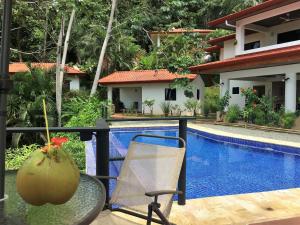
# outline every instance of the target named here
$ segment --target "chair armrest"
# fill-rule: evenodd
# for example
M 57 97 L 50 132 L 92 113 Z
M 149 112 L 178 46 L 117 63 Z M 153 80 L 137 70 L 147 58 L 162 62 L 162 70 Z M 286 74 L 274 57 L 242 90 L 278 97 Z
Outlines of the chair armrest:
M 118 178 L 119 177 L 109 176 L 93 176 L 94 178 L 103 179 L 108 179 L 108 180 L 112 179 L 117 180 Z
M 159 190 L 161 191 L 146 192 L 145 195 L 149 197 L 154 197 L 162 195 L 171 194 L 182 194 L 182 191 L 172 190 Z

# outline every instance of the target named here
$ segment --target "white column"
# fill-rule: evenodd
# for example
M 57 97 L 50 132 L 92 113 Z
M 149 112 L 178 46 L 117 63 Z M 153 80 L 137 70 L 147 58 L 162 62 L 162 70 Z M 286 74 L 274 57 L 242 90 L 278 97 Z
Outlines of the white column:
M 107 87 L 107 97 L 108 101 L 111 101 L 112 103 L 112 87 Z
M 157 46 L 159 49 L 161 41 L 160 38 L 160 34 L 158 34 L 157 39 Z
M 230 83 L 228 78 L 222 78 L 221 76 L 220 81 L 220 97 L 223 97 L 225 95 L 228 90 L 229 92 L 230 87 Z
M 241 25 L 237 25 L 236 30 L 236 38 L 237 44 L 236 42 L 236 47 L 235 51 L 236 55 L 240 55 L 244 50 L 245 40 L 245 26 Z
M 285 111 L 288 112 L 295 112 L 296 110 L 296 99 L 297 91 L 296 93 L 297 83 L 297 74 L 295 73 L 287 73 L 285 76 Z
M 80 89 L 80 81 L 79 77 L 75 76 L 76 77 L 72 77 L 70 81 L 70 90 L 75 91 L 79 91 Z

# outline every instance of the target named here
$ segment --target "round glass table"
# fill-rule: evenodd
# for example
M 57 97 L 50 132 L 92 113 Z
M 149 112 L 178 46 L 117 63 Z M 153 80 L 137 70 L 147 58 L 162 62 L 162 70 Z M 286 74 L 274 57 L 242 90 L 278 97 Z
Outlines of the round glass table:
M 0 203 L 0 224 L 4 225 L 79 225 L 88 224 L 92 222 L 103 208 L 105 203 L 106 195 L 105 189 L 103 185 L 99 180 L 87 175 L 81 174 L 79 186 L 74 196 L 67 203 L 60 205 L 54 205 L 48 204 L 41 206 L 33 206 L 25 203 L 16 191 L 16 171 L 7 171 L 5 177 L 5 191 L 8 196 L 8 199 Z

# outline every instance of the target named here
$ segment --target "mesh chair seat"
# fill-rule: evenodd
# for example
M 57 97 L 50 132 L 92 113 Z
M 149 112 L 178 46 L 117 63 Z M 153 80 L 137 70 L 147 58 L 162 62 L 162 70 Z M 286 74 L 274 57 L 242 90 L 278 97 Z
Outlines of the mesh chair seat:
M 148 205 L 154 201 L 154 197 L 145 196 L 145 193 L 150 192 L 166 190 L 176 190 L 180 172 L 185 153 L 185 147 L 181 148 L 150 144 L 141 142 L 131 141 L 129 148 L 121 169 L 117 182 L 116 187 L 111 196 L 110 205 L 112 205 L 138 212 L 146 216 L 148 212 Z M 168 218 L 171 209 L 173 194 L 167 194 L 157 197 L 160 204 L 160 210 L 164 217 Z M 102 221 L 103 225 L 118 224 L 127 225 L 126 221 L 120 221 L 123 219 L 105 211 L 105 214 L 100 214 L 96 224 L 102 224 L 98 221 Z M 111 220 L 110 224 L 107 220 Z M 132 223 L 128 222 L 128 224 L 136 224 Z M 164 137 L 171 139 L 170 137 Z

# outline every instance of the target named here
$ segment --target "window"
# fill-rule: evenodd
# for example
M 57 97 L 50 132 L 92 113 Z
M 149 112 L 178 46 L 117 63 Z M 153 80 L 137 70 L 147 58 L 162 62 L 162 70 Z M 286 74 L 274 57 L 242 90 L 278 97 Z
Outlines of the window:
M 289 32 L 279 33 L 277 37 L 277 43 L 279 44 L 295 41 L 300 40 L 300 29 L 296 30 L 290 31 Z
M 176 101 L 176 89 L 166 88 L 165 91 L 165 100 L 168 101 Z
M 248 50 L 260 48 L 260 41 L 256 41 L 254 42 L 248 43 L 244 45 L 244 49 L 245 51 Z
M 233 87 L 232 90 L 232 94 L 239 94 L 239 87 Z
M 197 89 L 197 100 L 200 100 L 200 89 Z

